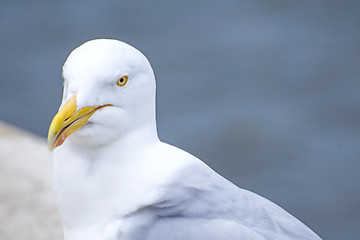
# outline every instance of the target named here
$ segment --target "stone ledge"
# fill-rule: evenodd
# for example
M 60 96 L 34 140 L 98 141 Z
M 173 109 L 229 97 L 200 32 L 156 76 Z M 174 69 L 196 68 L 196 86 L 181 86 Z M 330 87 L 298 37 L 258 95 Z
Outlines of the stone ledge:
M 56 205 L 52 184 L 52 156 L 48 149 L 44 139 L 0 121 L 0 223 L 0 239 L 5 240 L 19 239 L 44 240 L 58 240 L 62 239 L 62 230 L 60 217 Z

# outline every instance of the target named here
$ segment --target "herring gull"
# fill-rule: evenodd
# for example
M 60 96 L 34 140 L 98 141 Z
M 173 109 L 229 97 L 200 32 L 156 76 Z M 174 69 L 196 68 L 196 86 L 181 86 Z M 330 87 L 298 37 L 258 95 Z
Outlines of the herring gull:
M 62 103 L 49 128 L 48 140 L 49 148 L 54 151 L 54 183 L 59 211 L 62 217 L 65 240 L 241 240 L 280 240 L 321 239 L 312 230 L 280 207 L 255 193 L 239 188 L 218 174 L 198 158 L 180 149 L 160 141 L 157 134 L 155 112 L 155 78 L 151 65 L 143 54 L 133 47 L 121 41 L 108 39 L 96 39 L 85 43 L 71 52 L 63 67 L 64 86 Z

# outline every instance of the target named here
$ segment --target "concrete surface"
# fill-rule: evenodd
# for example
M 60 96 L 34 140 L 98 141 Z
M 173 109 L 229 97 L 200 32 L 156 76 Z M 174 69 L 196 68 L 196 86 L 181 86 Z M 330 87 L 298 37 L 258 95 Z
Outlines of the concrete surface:
M 60 217 L 56 207 L 56 203 L 52 186 L 52 159 L 51 154 L 47 148 L 46 140 L 11 126 L 0 121 L 0 240 L 25 240 L 29 239 L 34 240 L 58 240 L 62 239 L 62 230 Z

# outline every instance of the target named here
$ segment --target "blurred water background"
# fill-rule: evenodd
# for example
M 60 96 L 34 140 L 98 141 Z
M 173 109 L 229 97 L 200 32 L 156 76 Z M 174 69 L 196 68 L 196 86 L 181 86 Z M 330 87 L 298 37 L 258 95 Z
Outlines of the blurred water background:
M 325 239 L 357 239 L 360 233 L 360 191 L 359 187 L 360 141 L 360 1 L 304 0 L 188 1 L 121 1 L 113 0 L 97 1 L 91 0 L 65 1 L 2 1 L 0 3 L 0 72 L 0 119 L 45 137 L 52 117 L 56 112 L 61 100 L 62 88 L 61 67 L 70 51 L 85 41 L 96 38 L 115 38 L 129 43 L 144 53 L 151 62 L 157 78 L 157 103 L 159 136 L 162 140 L 180 147 L 199 157 L 220 173 L 241 187 L 256 192 L 280 205 L 309 226 Z

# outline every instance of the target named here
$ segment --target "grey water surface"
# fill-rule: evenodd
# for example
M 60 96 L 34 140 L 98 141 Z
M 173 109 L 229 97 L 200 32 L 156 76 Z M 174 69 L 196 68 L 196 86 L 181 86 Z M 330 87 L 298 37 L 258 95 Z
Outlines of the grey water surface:
M 115 38 L 129 43 L 144 53 L 152 64 L 157 80 L 157 114 L 159 135 L 162 140 L 182 148 L 199 157 L 221 174 L 239 186 L 255 192 L 275 202 L 297 217 L 325 239 L 356 239 L 360 234 L 360 190 L 359 186 L 360 150 L 360 1 L 310 0 L 297 1 L 293 0 L 199 1 L 119 1 L 113 0 L 97 1 L 93 0 L 65 1 L 2 1 L 0 3 L 0 119 L 46 137 L 48 126 L 60 103 L 62 91 L 61 67 L 70 51 L 87 40 L 98 38 Z

